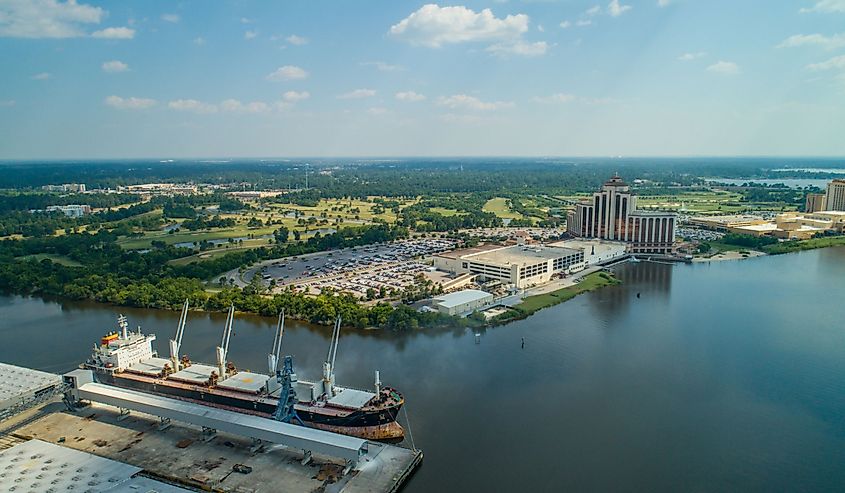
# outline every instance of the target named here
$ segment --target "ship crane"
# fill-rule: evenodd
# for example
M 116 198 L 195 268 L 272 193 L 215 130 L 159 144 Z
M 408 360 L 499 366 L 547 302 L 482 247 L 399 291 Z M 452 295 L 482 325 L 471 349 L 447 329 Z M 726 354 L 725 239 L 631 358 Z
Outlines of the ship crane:
M 279 314 L 276 332 L 271 352 L 268 356 L 268 371 L 271 376 L 277 375 L 279 360 L 281 351 L 282 339 L 284 331 L 285 314 L 283 309 Z
M 221 345 L 216 348 L 218 371 L 218 376 L 219 380 L 224 380 L 226 377 L 226 358 L 228 354 L 229 341 L 231 336 L 234 313 L 234 306 L 231 305 L 228 313 L 221 343 Z
M 181 370 L 181 363 L 179 359 L 179 352 L 181 347 L 189 305 L 189 301 L 186 299 L 184 303 L 182 311 L 177 328 L 175 338 L 169 341 L 170 351 L 170 358 L 173 371 L 177 371 Z
M 334 366 L 336 358 L 341 325 L 341 317 L 338 317 L 334 326 L 329 351 L 326 360 L 323 365 L 323 378 L 322 382 L 323 386 L 323 392 L 328 400 L 335 396 L 334 389 L 335 376 L 334 371 Z

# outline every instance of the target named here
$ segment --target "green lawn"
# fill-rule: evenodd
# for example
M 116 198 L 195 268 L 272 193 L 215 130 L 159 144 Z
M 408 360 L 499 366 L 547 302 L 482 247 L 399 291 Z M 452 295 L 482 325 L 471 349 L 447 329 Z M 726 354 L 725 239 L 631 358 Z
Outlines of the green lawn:
M 41 254 L 36 254 L 18 257 L 16 257 L 16 260 L 21 260 L 21 261 L 33 259 L 39 261 L 46 259 L 48 259 L 55 263 L 71 267 L 77 267 L 82 266 L 82 264 L 68 257 L 61 255 L 55 254 L 39 253 Z
M 447 216 L 464 215 L 467 213 L 466 212 L 462 212 L 455 209 L 450 209 L 439 207 L 432 207 L 429 211 L 437 213 L 443 216 Z
M 527 297 L 519 304 L 514 307 L 525 314 L 531 314 L 541 309 L 555 305 L 571 299 L 580 294 L 591 291 L 605 286 L 618 284 L 621 282 L 610 274 L 602 272 L 596 272 L 586 276 L 578 283 L 572 286 L 560 289 L 549 293 Z
M 845 246 L 845 236 L 836 236 L 838 237 L 817 238 L 806 240 L 782 242 L 764 247 L 764 252 L 771 254 L 781 254 L 813 249 L 837 246 Z
M 278 226 L 265 227 L 259 228 L 247 228 L 244 224 L 229 228 L 218 228 L 193 232 L 189 231 L 182 231 L 172 234 L 167 233 L 163 231 L 149 231 L 144 233 L 142 237 L 127 237 L 119 239 L 117 243 L 124 249 L 137 249 L 150 248 L 153 240 L 163 241 L 167 244 L 172 244 L 186 242 L 200 242 L 204 240 L 224 239 L 233 238 L 246 237 L 251 234 L 257 236 L 268 234 L 272 234 Z
M 497 197 L 487 201 L 483 207 L 483 211 L 493 213 L 497 216 L 503 219 L 522 219 L 523 215 L 513 211 L 509 207 L 506 198 L 501 197 Z

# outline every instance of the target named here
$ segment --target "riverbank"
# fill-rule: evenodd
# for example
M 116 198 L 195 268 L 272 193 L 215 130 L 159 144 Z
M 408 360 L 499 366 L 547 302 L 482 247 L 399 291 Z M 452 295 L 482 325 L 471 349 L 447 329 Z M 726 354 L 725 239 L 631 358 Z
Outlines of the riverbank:
M 813 239 L 793 241 L 784 242 L 764 247 L 765 252 L 769 254 L 775 255 L 815 249 L 840 246 L 845 246 L 845 236 L 834 236 L 836 237 L 813 238 Z

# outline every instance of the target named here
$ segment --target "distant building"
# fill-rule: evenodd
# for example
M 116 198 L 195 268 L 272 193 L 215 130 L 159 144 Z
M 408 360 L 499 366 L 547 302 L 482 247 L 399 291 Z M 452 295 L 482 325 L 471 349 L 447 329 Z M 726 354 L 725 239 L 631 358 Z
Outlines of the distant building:
M 631 253 L 654 253 L 669 254 L 673 252 L 677 217 L 674 213 L 643 211 L 638 210 L 636 204 L 637 197 L 630 192 L 630 188 L 618 175 L 614 175 L 601 187 L 600 191 L 594 193 L 592 200 L 576 204 L 575 210 L 568 215 L 568 232 L 574 236 L 585 238 L 595 238 L 626 242 Z
M 819 194 L 811 193 L 807 195 L 805 205 L 805 212 L 811 213 L 825 210 L 826 202 L 826 194 Z
M 760 216 L 754 215 L 734 214 L 736 215 L 700 216 L 692 217 L 687 220 L 689 224 L 720 232 L 730 232 L 734 229 L 742 227 L 761 225 L 771 222 Z
M 79 184 L 69 183 L 71 184 L 53 185 L 45 185 L 41 187 L 43 191 L 54 192 L 62 192 L 67 193 L 69 192 L 82 193 L 86 192 L 86 184 Z
M 129 193 L 143 195 L 163 195 L 167 196 L 180 195 L 192 195 L 198 193 L 198 189 L 197 185 L 187 184 L 159 183 L 151 183 L 146 184 L 123 186 L 118 186 L 119 193 Z
M 87 214 L 91 214 L 91 207 L 88 205 L 65 205 L 61 206 L 48 206 L 46 210 L 48 212 L 61 212 L 67 216 L 72 217 L 81 217 Z
M 845 211 L 845 180 L 841 179 L 836 179 L 829 183 L 827 187 L 825 206 L 824 210 L 829 211 Z
M 441 313 L 452 315 L 459 315 L 469 313 L 493 303 L 494 295 L 483 291 L 469 289 L 443 295 L 433 298 L 434 307 Z
M 507 246 L 492 245 L 483 247 L 445 252 L 434 256 L 434 265 L 437 269 L 458 274 L 470 273 L 478 276 L 480 281 L 497 280 L 521 288 L 545 283 L 550 281 L 554 275 L 568 273 L 584 268 L 584 251 L 580 249 L 535 245 L 528 246 L 518 245 Z
M 245 202 L 255 202 L 263 198 L 276 197 L 285 193 L 282 191 L 253 191 L 249 190 L 247 191 L 238 191 L 226 192 L 227 195 Z

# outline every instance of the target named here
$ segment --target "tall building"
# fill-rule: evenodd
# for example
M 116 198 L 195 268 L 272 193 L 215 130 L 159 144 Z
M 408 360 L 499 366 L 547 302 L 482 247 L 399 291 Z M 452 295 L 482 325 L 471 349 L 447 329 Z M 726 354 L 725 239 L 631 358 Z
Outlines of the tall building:
M 826 194 L 817 194 L 811 193 L 807 195 L 805 205 L 805 212 L 817 212 L 825 210 Z
M 577 204 L 575 210 L 568 215 L 568 230 L 571 235 L 586 238 L 596 238 L 626 242 L 631 253 L 656 253 L 665 254 L 672 253 L 677 222 L 675 213 L 643 211 L 637 210 L 636 202 L 637 197 L 631 193 L 630 188 L 618 175 L 613 175 L 590 200 Z
M 845 180 L 841 179 L 836 179 L 828 184 L 827 189 L 825 205 L 825 211 L 845 211 Z

